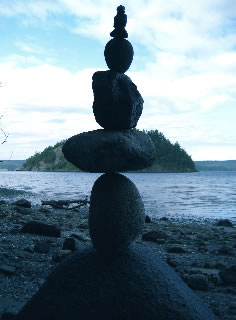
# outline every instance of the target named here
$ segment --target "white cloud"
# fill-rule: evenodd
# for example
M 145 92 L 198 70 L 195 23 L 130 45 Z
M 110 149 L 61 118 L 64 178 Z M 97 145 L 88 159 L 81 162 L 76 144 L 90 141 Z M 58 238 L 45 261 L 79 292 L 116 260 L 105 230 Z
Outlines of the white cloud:
M 0 7 L 0 15 L 7 16 L 22 16 L 26 17 L 32 21 L 31 19 L 34 18 L 39 19 L 45 21 L 45 20 L 50 13 L 59 13 L 62 11 L 61 10 L 57 3 L 53 1 L 36 0 L 27 0 L 29 1 L 21 0 L 10 0 L 12 1 L 5 0 L 1 0 Z
M 139 122 L 138 128 L 157 128 L 173 141 L 178 141 L 197 159 L 220 158 L 220 147 L 229 158 L 235 158 L 230 150 L 230 146 L 223 148 L 223 141 L 230 141 L 233 150 L 233 144 L 236 137 L 234 127 L 220 124 L 223 119 L 213 120 L 218 109 L 234 105 L 236 98 L 236 36 L 235 32 L 236 22 L 236 2 L 232 0 L 201 0 L 197 1 L 177 0 L 139 0 L 135 1 L 123 0 L 128 18 L 127 29 L 129 33 L 129 39 L 138 49 L 141 45 L 150 53 L 142 67 L 138 66 L 139 60 L 134 59 L 132 72 L 128 73 L 144 97 L 145 102 L 143 115 Z M 1 94 L 2 103 L 8 106 L 8 117 L 4 124 L 10 132 L 24 133 L 28 136 L 27 145 L 36 138 L 35 131 L 48 144 L 48 137 L 54 140 L 98 127 L 93 118 L 92 111 L 93 96 L 91 86 L 93 70 L 88 69 L 73 73 L 58 66 L 53 66 L 45 52 L 41 51 L 41 55 L 45 55 L 44 62 L 34 55 L 37 49 L 33 43 L 18 41 L 17 46 L 29 55 L 21 56 L 12 55 L 3 60 L 0 69 L 1 76 L 7 86 Z M 50 15 L 57 15 L 58 22 L 65 15 L 73 16 L 75 24 L 66 26 L 70 31 L 100 40 L 104 43 L 109 40 L 109 34 L 112 29 L 115 9 L 121 2 L 104 0 L 96 1 L 67 0 L 47 1 L 27 1 L 17 0 L 9 2 L 2 0 L 0 6 L 0 15 L 21 17 L 25 24 L 37 21 L 48 23 Z M 207 139 L 209 143 L 207 148 L 203 145 Z M 219 143 L 218 149 L 213 145 Z M 230 113 L 234 116 L 232 107 Z M 52 120 L 59 119 L 58 123 Z
M 79 109 L 86 109 L 92 102 L 91 78 L 95 70 L 90 70 L 88 69 L 74 74 L 62 68 L 49 65 L 44 65 L 34 66 L 26 68 L 4 64 L 0 65 L 1 75 L 3 77 L 5 85 L 4 92 L 2 92 L 2 100 L 4 104 L 13 105 L 18 108 L 22 105 L 31 107 L 32 106 L 39 106 L 42 108 L 59 107 L 73 107 Z

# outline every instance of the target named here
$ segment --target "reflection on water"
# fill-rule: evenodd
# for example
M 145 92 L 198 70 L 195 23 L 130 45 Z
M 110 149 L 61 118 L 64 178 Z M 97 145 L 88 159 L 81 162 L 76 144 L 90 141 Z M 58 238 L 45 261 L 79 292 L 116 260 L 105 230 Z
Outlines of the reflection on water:
M 175 216 L 214 218 L 227 218 L 236 221 L 236 172 L 199 172 L 197 173 L 126 173 L 125 175 L 135 183 L 141 194 L 146 208 L 146 213 L 154 217 Z M 67 199 L 82 198 L 90 194 L 93 184 L 100 174 L 61 172 L 0 172 L 0 199 L 11 199 L 14 197 L 24 197 L 30 200 L 34 203 L 40 203 L 41 199 L 45 200 L 54 199 Z M 9 192 L 6 188 L 11 189 Z

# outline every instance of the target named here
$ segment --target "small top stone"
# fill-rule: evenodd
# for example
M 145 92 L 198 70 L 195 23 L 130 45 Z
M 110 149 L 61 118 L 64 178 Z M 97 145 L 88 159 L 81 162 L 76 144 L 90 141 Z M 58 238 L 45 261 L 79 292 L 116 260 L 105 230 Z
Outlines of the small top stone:
M 122 38 L 120 39 L 128 38 L 128 34 L 126 30 L 125 31 L 125 27 L 127 23 L 127 16 L 125 13 L 125 7 L 121 5 L 117 7 L 117 14 L 114 18 L 114 25 L 113 25 L 115 29 L 110 33 L 110 36 L 116 38 Z
M 117 7 L 117 12 L 120 14 L 124 14 L 125 12 L 125 7 L 121 5 Z
M 114 38 L 110 40 L 106 45 L 104 52 L 105 59 L 108 67 L 111 71 L 117 72 L 124 73 L 128 70 L 132 62 L 134 53 L 131 43 L 124 38 L 128 38 L 128 34 L 125 28 L 127 21 L 127 16 L 125 13 L 125 7 L 120 5 L 117 9 L 117 14 L 114 18 L 114 30 L 109 34 Z

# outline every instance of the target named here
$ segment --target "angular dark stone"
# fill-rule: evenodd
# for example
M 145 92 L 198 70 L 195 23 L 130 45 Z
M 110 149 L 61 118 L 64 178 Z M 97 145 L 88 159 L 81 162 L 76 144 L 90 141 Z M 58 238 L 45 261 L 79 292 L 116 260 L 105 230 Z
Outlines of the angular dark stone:
M 204 275 L 198 274 L 195 274 L 191 275 L 186 275 L 184 278 L 185 282 L 187 283 L 189 287 L 195 290 L 206 291 L 208 290 L 208 278 Z
M 147 215 L 145 217 L 145 223 L 151 223 L 152 221 L 151 217 Z
M 173 268 L 177 268 L 175 267 L 179 266 L 179 262 L 171 257 L 168 257 L 167 260 L 168 265 L 169 265 Z
M 221 271 L 219 273 L 220 278 L 221 278 L 225 285 L 231 285 L 236 284 L 236 265 L 232 265 L 232 266 Z
M 76 240 L 74 238 L 70 237 L 68 238 L 67 238 L 64 240 L 62 250 L 68 250 L 75 251 L 76 249 Z
M 35 252 L 42 253 L 48 253 L 50 250 L 51 245 L 51 241 L 45 240 L 37 240 L 39 241 L 35 241 L 34 250 Z
M 59 262 L 60 262 L 68 257 L 72 252 L 71 250 L 60 250 L 60 251 L 54 254 L 53 253 L 52 259 L 53 261 L 58 263 Z
M 216 226 L 233 227 L 233 225 L 231 221 L 227 219 L 222 219 L 220 220 L 216 223 Z
M 23 199 L 19 199 L 21 200 L 18 200 L 12 203 L 14 205 L 15 205 L 25 208 L 31 208 L 31 202 L 27 201 L 29 200 Z
M 10 298 L 4 297 L 0 297 L 0 310 L 1 320 L 15 320 L 15 318 L 17 315 L 17 314 L 22 308 L 25 305 L 26 301 L 21 301 Z
M 93 78 L 93 84 L 92 84 L 94 95 L 93 112 L 97 123 L 106 129 L 117 130 L 122 130 L 136 127 L 138 121 L 142 113 L 143 107 L 143 99 L 136 86 L 129 77 L 121 73 L 109 71 L 99 71 L 94 73 Z
M 231 247 L 223 246 L 219 248 L 218 253 L 218 254 L 222 255 L 220 254 L 227 255 L 233 255 L 234 253 L 234 249 Z
M 100 252 L 111 255 L 129 246 L 132 241 L 140 234 L 144 225 L 145 215 L 143 202 L 137 189 L 131 180 L 124 176 L 117 173 L 112 173 L 108 174 L 104 174 L 97 179 L 92 189 L 90 201 L 89 218 L 89 230 L 93 246 Z
M 131 44 L 128 40 L 120 38 L 114 38 L 109 41 L 106 45 L 104 53 L 105 58 L 108 68 L 113 71 L 125 73 L 129 68 L 132 62 L 134 53 L 133 48 Z
M 91 131 L 79 134 L 72 137 L 67 140 L 62 149 L 63 152 L 66 159 L 80 169 L 84 171 L 93 172 L 122 172 L 142 169 L 152 165 L 156 156 L 156 150 L 152 141 L 146 133 L 137 130 L 111 131 L 101 129 L 99 130 Z
M 34 221 L 29 221 L 31 222 L 28 222 L 22 227 L 21 232 L 26 233 L 42 235 L 54 237 L 60 237 L 61 235 L 61 230 L 55 226 L 42 223 Z
M 142 240 L 147 241 L 151 241 L 156 242 L 157 239 L 167 239 L 167 234 L 163 231 L 151 231 L 149 232 L 148 232 L 142 235 Z
M 0 265 L 0 273 L 2 273 L 8 276 L 11 276 L 15 274 L 16 273 L 16 269 L 13 267 L 5 265 Z
M 78 240 L 83 242 L 87 242 L 89 239 L 82 234 L 74 233 L 73 233 L 69 236 L 72 237 Z
M 176 246 L 172 247 L 168 247 L 167 250 L 168 253 L 177 253 L 181 254 L 183 253 L 187 253 L 187 252 L 184 248 Z
M 176 273 L 151 250 L 140 246 L 132 246 L 114 259 L 97 254 L 94 249 L 88 248 L 77 252 L 55 269 L 43 285 L 19 313 L 16 320 L 51 320 L 80 319 L 93 320 L 97 319 L 110 320 L 128 320 L 132 319 L 159 320 L 214 320 L 218 319 L 185 284 Z

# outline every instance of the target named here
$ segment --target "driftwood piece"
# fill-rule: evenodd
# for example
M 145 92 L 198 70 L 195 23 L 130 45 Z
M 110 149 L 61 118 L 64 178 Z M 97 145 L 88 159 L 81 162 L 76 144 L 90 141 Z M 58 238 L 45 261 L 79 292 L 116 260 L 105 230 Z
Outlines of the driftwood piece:
M 48 205 L 56 209 L 60 209 L 71 210 L 85 206 L 90 203 L 88 199 L 88 197 L 84 198 L 86 199 L 68 200 L 53 200 L 45 201 L 41 200 L 41 202 L 42 206 L 47 205 Z M 71 207 L 69 206 L 73 204 L 75 204 L 75 205 Z

